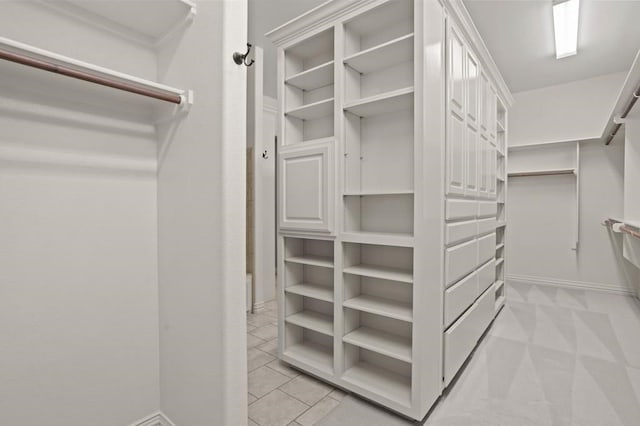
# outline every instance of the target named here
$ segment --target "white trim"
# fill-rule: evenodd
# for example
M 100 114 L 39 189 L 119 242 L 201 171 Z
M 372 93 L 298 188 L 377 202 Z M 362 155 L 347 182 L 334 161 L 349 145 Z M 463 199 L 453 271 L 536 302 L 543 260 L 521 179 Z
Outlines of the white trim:
M 589 290 L 622 295 L 635 296 L 635 291 L 621 284 L 589 282 L 568 280 L 544 277 L 538 277 L 523 275 L 517 275 L 509 274 L 505 277 L 507 281 L 520 281 L 535 284 L 568 288 L 573 288 L 585 290 Z
M 498 90 L 501 98 L 508 106 L 512 106 L 514 102 L 513 96 L 502 75 L 480 35 L 468 11 L 464 5 L 463 0 L 442 0 L 444 4 L 450 11 L 453 19 L 462 32 L 473 51 L 479 58 L 485 70 L 487 70 L 496 84 Z
M 278 103 L 276 99 L 266 95 L 264 96 L 263 97 L 263 110 L 277 114 L 278 112 Z
M 257 302 L 253 303 L 253 313 L 259 313 L 265 310 L 265 302 L 263 301 L 261 302 Z
M 160 411 L 157 412 L 135 422 L 129 426 L 177 426 L 165 415 Z

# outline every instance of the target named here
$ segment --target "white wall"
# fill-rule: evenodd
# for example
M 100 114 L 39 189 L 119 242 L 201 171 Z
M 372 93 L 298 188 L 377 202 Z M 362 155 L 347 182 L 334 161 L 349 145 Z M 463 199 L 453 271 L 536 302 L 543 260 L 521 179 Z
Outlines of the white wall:
M 156 181 L 155 172 L 156 141 L 153 126 L 127 113 L 127 107 L 109 108 L 98 99 L 84 96 L 76 81 L 73 91 L 55 91 L 42 72 L 2 62 L 0 75 L 0 306 L 0 424 L 26 426 L 52 425 L 81 426 L 89 424 L 126 425 L 159 409 L 159 396 Z M 152 78 L 156 77 L 154 56 L 144 49 L 35 3 L 2 1 L 0 8 L 1 35 L 81 59 Z
M 581 143 L 580 183 L 580 243 L 578 252 L 571 250 L 573 236 L 575 179 L 570 176 L 517 178 L 509 180 L 508 193 L 507 275 L 523 278 L 627 292 L 637 280 L 637 272 L 621 257 L 621 241 L 619 237 L 611 237 L 606 227 L 599 224 L 607 217 L 621 216 L 623 207 L 623 175 L 624 149 L 622 141 L 618 140 L 608 147 L 599 142 Z M 624 74 L 613 74 L 592 79 L 515 94 L 515 104 L 509 116 L 509 145 L 561 140 L 599 137 L 623 81 Z
M 509 144 L 513 146 L 530 143 L 551 142 L 566 140 L 582 140 L 600 137 L 626 75 L 626 71 L 573 82 L 514 94 L 515 103 L 509 112 Z
M 306 12 L 311 9 L 327 1 L 328 0 L 249 0 L 248 5 L 249 8 L 248 35 L 249 42 L 264 49 L 264 94 L 273 98 L 277 97 L 276 83 L 277 79 L 276 54 L 276 47 L 263 35 L 271 30 Z
M 160 348 L 161 405 L 165 414 L 179 426 L 244 425 L 247 417 L 245 282 L 245 130 L 246 67 L 233 64 L 232 52 L 243 49 L 246 42 L 246 0 L 198 2 L 198 16 L 182 38 L 160 53 L 159 74 L 165 83 L 195 90 L 195 103 L 188 116 L 175 127 L 161 129 L 161 139 L 158 189 L 159 225 Z

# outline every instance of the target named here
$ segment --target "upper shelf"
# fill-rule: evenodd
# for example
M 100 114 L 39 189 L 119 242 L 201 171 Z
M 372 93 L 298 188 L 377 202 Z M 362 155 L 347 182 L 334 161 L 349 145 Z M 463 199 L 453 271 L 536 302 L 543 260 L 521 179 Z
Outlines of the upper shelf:
M 409 87 L 393 91 L 346 103 L 344 107 L 345 111 L 349 112 L 361 117 L 365 117 L 394 112 L 400 110 L 409 108 L 413 106 L 413 97 L 414 91 L 413 87 Z
M 157 45 L 166 39 L 174 32 L 191 22 L 196 14 L 196 5 L 188 0 L 169 0 L 152 2 L 141 0 L 116 1 L 108 0 L 68 0 L 63 2 L 45 2 L 48 6 L 60 9 L 83 20 L 87 20 L 98 26 L 140 43 L 148 45 Z
M 301 72 L 286 79 L 285 83 L 303 90 L 311 90 L 333 84 L 334 78 L 334 72 L 333 67 L 334 61 L 330 61 L 310 69 Z
M 413 56 L 413 43 L 414 37 L 413 33 L 395 39 L 349 56 L 344 59 L 344 63 L 360 73 L 365 74 L 379 69 L 385 65 L 396 64 L 412 60 Z
M 15 85 L 31 91 L 40 89 L 48 95 L 59 96 L 71 101 L 78 101 L 84 104 L 97 104 L 102 108 L 112 106 L 114 110 L 126 111 L 136 109 L 156 112 L 161 100 L 187 107 L 193 102 L 192 92 L 175 88 L 61 55 L 0 36 L 0 60 L 0 69 L 5 80 L 15 79 Z

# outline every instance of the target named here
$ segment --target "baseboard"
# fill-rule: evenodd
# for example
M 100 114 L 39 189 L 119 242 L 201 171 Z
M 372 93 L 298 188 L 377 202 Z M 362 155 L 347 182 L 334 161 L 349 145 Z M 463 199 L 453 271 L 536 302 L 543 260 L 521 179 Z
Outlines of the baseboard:
M 159 411 L 138 421 L 129 426 L 177 426 L 163 413 Z
M 258 313 L 265 310 L 265 302 L 255 302 L 253 305 L 253 313 Z
M 634 289 L 625 287 L 618 284 L 608 284 L 592 282 L 576 281 L 544 277 L 539 277 L 523 275 L 512 275 L 508 274 L 505 276 L 506 280 L 526 282 L 534 284 L 554 286 L 577 289 L 597 291 L 621 295 L 636 296 Z

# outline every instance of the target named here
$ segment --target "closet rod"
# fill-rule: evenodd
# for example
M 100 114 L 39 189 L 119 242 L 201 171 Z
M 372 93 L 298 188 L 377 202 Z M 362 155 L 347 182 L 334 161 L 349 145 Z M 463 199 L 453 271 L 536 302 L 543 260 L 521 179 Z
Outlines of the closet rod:
M 640 87 L 633 92 L 632 96 L 624 110 L 620 116 L 621 119 L 625 119 L 633 107 L 640 96 Z M 604 145 L 609 145 L 617 133 L 622 124 L 617 122 L 613 128 L 612 133 L 608 137 Z
M 571 169 L 572 170 L 566 170 L 544 171 L 520 172 L 508 173 L 508 177 L 517 177 L 540 176 L 563 175 L 571 174 L 575 174 L 575 170 Z
M 133 85 L 87 73 L 63 66 L 0 49 L 0 59 L 2 59 L 54 73 L 116 89 L 177 104 L 182 104 L 182 96 L 164 93 L 148 89 L 138 87 Z
M 640 238 L 640 232 L 637 231 L 629 227 L 625 224 L 622 222 L 610 219 L 604 220 L 604 224 L 608 226 L 612 226 L 615 224 L 620 223 L 624 224 L 619 228 L 621 230 L 620 231 L 628 234 L 637 238 Z

